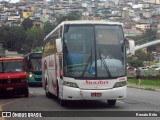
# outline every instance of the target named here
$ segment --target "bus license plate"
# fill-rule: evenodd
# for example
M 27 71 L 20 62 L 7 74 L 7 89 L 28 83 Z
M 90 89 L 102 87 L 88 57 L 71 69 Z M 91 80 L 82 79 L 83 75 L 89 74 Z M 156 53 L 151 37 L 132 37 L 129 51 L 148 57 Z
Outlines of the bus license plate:
M 102 93 L 91 93 L 91 96 L 94 97 L 101 97 L 102 95 Z
M 13 87 L 9 87 L 7 88 L 5 89 L 7 90 L 13 90 Z

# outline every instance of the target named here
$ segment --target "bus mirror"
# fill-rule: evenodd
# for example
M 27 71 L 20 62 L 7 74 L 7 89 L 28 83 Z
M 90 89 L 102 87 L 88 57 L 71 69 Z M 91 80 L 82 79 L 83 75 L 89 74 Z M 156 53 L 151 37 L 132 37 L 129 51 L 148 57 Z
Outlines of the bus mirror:
M 129 53 L 130 55 L 134 55 L 135 53 L 135 44 L 134 40 L 128 40 L 129 44 Z
M 58 53 L 62 52 L 62 42 L 61 38 L 57 38 L 59 39 L 56 39 L 56 45 L 57 51 Z

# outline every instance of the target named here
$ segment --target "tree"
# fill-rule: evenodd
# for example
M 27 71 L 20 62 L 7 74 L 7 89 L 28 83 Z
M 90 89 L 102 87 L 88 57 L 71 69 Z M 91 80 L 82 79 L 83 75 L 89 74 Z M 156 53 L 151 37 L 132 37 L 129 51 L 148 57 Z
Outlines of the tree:
M 147 54 L 141 50 L 138 50 L 135 54 L 136 58 L 141 61 L 146 61 L 147 59 L 146 55 L 147 57 Z
M 6 43 L 7 39 L 8 33 L 10 29 L 10 27 L 8 26 L 4 26 L 0 27 L 0 43 L 4 44 L 5 46 L 7 42 Z
M 146 29 L 144 36 L 143 34 L 144 38 L 148 38 L 148 41 L 151 41 L 156 39 L 157 31 L 155 30 L 150 29 Z
M 129 66 L 138 67 L 143 67 L 144 65 L 143 66 L 143 61 L 141 61 L 137 59 L 132 59 L 128 58 L 127 64 L 128 62 Z
M 148 53 L 143 52 L 145 51 L 139 50 L 135 53 L 135 56 L 130 57 L 127 59 L 129 64 L 130 65 L 135 67 L 139 66 L 143 67 L 144 66 L 143 62 L 146 61 L 151 61 L 152 57 L 151 58 L 151 53 L 147 52 Z
M 55 27 L 55 25 L 51 23 L 49 21 L 45 23 L 44 24 L 43 31 L 45 36 L 51 32 Z
M 22 23 L 22 25 L 24 28 L 26 30 L 32 27 L 33 25 L 33 19 L 32 21 L 29 17 L 25 19 L 24 19 Z
M 24 47 L 28 50 L 25 51 L 30 51 L 35 48 L 41 46 L 42 46 L 44 35 L 43 34 L 43 30 L 35 27 L 30 29 L 29 29 L 26 31 L 27 37 L 25 41 L 24 40 L 25 44 L 26 44 L 28 45 Z
M 58 24 L 64 21 L 69 20 L 80 20 L 81 18 L 80 14 L 78 14 L 75 12 L 71 13 L 69 13 L 65 16 L 60 16 L 57 20 L 57 22 Z
M 157 33 L 157 31 L 155 30 L 150 29 L 146 29 L 144 36 L 145 39 L 146 37 L 148 41 L 152 41 L 156 39 Z M 156 49 L 155 45 L 151 46 L 146 49 L 151 52 L 156 50 Z
M 17 51 L 21 50 L 21 46 L 23 43 L 23 42 L 26 38 L 26 34 L 24 28 L 20 26 L 14 26 L 12 27 L 11 27 L 7 34 L 8 35 L 4 38 L 6 39 L 5 43 L 8 44 L 8 43 L 11 44 L 11 48 L 8 49 L 12 50 L 16 50 Z

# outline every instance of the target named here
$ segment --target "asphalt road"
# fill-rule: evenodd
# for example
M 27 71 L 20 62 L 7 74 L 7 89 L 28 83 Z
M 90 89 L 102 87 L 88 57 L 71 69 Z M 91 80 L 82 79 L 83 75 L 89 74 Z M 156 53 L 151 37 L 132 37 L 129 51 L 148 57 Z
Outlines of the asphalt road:
M 94 111 L 93 114 L 95 115 L 97 110 L 98 111 L 106 111 L 106 113 L 112 111 L 119 112 L 124 111 L 160 111 L 160 92 L 143 90 L 140 89 L 128 88 L 127 93 L 127 98 L 124 100 L 118 100 L 116 104 L 116 106 L 109 106 L 105 100 L 101 101 L 79 101 L 69 102 L 67 106 L 63 107 L 59 104 L 58 100 L 54 98 L 46 98 L 44 91 L 41 87 L 30 87 L 30 94 L 29 98 L 24 98 L 21 96 L 6 96 L 0 97 L 0 101 L 1 109 L 4 111 L 73 111 L 73 114 L 80 110 L 83 111 Z M 5 120 L 54 120 L 58 120 L 56 119 L 63 120 L 81 119 L 92 120 L 106 120 L 106 117 L 101 116 L 103 117 L 57 117 L 29 118 L 5 118 Z M 152 119 L 153 120 L 159 120 L 159 117 L 132 117 L 128 118 L 131 120 L 133 119 L 144 120 L 147 118 L 148 120 Z M 123 118 L 117 117 L 107 117 L 107 119 L 120 120 L 128 119 L 127 117 Z M 90 114 L 93 112 L 87 112 Z M 125 113 L 128 114 L 127 112 Z

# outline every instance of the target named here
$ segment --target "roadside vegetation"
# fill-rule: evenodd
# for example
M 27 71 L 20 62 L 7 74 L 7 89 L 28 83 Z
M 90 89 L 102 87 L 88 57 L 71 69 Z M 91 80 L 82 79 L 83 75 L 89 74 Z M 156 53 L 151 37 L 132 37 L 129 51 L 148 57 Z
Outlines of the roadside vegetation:
M 157 45 L 150 46 L 146 48 L 136 51 L 134 55 L 129 57 L 127 57 L 127 60 L 128 66 L 135 67 L 150 67 L 152 65 L 156 65 L 159 61 L 159 59 L 160 55 L 159 57 L 160 50 L 159 48 L 160 44 L 155 44 Z M 145 31 L 142 35 L 136 36 L 127 37 L 127 38 L 132 39 L 134 40 L 136 45 L 145 43 L 147 41 L 152 41 L 158 38 L 160 35 L 157 31 L 151 28 L 152 29 L 146 29 Z M 160 67 L 160 66 L 158 66 L 156 67 Z
M 160 44 L 158 44 L 149 47 L 145 49 L 143 49 L 136 51 L 134 56 L 131 56 L 127 58 L 128 67 L 132 68 L 133 69 L 128 69 L 127 73 L 128 79 L 128 83 L 131 84 L 136 84 L 136 80 L 134 74 L 134 70 L 135 72 L 136 67 L 146 68 L 145 70 L 141 70 L 141 81 L 142 85 L 152 86 L 159 87 L 160 87 L 160 72 L 159 70 L 155 70 L 156 68 L 156 67 L 160 67 L 158 64 L 159 62 L 159 55 L 160 51 L 159 46 Z M 145 33 L 144 34 L 140 36 L 134 36 L 129 38 L 135 40 L 135 43 L 141 40 L 147 39 L 149 41 L 155 40 L 157 35 L 159 36 L 159 35 L 156 30 L 152 29 L 146 29 Z M 155 67 L 151 67 L 151 66 L 155 66 Z
M 148 70 L 141 70 L 141 81 L 142 85 L 152 86 L 159 87 L 160 87 L 160 71 L 156 70 L 153 69 L 155 68 L 148 68 Z M 128 71 L 127 75 L 128 77 L 128 83 L 131 84 L 136 84 L 136 79 L 134 75 L 134 71 Z
M 160 79 L 146 79 L 142 78 L 141 81 L 142 85 L 152 86 L 156 87 L 160 87 Z M 128 83 L 131 84 L 136 84 L 136 79 L 134 78 L 128 78 Z
M 24 19 L 20 26 L 14 26 L 4 25 L 0 27 L 0 43 L 7 49 L 11 51 L 16 51 L 21 54 L 24 53 L 28 53 L 37 48 L 42 48 L 43 44 L 44 37 L 48 34 L 60 23 L 67 20 L 76 20 L 80 19 L 80 15 L 76 13 L 70 14 L 72 13 L 70 13 L 65 16 L 59 16 L 56 21 L 57 22 L 51 23 L 48 21 L 47 21 L 41 26 L 37 24 L 34 24 L 34 21 L 33 21 L 29 18 Z

